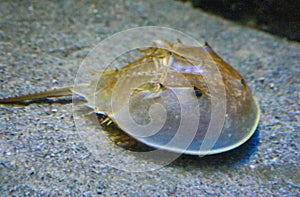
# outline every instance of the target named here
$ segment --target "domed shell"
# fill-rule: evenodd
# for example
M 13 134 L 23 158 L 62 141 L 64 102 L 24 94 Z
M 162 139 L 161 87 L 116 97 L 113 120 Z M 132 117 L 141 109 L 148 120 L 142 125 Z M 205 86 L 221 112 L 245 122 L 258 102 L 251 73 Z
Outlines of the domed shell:
M 85 95 L 89 101 L 89 105 L 96 109 L 95 112 L 106 114 L 115 125 L 138 141 L 155 148 L 181 153 L 196 155 L 204 155 L 221 153 L 235 148 L 247 141 L 254 133 L 259 121 L 260 112 L 259 107 L 244 79 L 237 71 L 216 54 L 207 43 L 202 47 L 186 46 L 181 43 L 170 44 L 166 41 L 158 41 L 154 46 L 144 50 L 145 56 L 138 60 L 118 70 L 112 70 L 102 73 L 100 79 L 93 82 L 97 87 L 94 95 Z

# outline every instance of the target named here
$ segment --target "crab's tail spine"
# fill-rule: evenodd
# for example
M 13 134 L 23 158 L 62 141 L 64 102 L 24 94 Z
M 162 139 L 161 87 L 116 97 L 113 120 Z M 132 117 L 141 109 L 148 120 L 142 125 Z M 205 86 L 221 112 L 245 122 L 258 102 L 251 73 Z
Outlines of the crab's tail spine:
M 34 93 L 21 95 L 11 97 L 1 98 L 0 99 L 0 104 L 19 103 L 23 103 L 29 101 L 35 101 L 43 99 L 58 97 L 71 96 L 73 91 L 72 92 L 73 87 L 71 86 L 67 86 L 65 87 L 61 87 Z

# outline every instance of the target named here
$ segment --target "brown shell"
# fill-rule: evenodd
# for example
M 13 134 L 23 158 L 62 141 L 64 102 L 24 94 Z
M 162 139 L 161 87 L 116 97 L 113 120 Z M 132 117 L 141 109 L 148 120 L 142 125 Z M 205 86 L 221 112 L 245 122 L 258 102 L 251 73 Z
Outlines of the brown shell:
M 253 97 L 243 77 L 232 67 L 216 54 L 207 43 L 202 47 L 186 46 L 180 43 L 171 44 L 165 41 L 159 41 L 159 43 L 150 48 L 143 51 L 146 55 L 140 59 L 118 70 L 112 70 L 98 75 L 93 85 L 97 84 L 96 92 L 91 95 L 86 95 L 91 105 L 97 112 L 106 114 L 119 128 L 139 141 L 153 147 L 181 153 L 201 155 L 206 154 L 214 154 L 230 150 L 242 144 L 252 136 L 258 124 L 260 111 L 257 103 Z M 151 105 L 159 104 L 165 109 L 166 117 L 160 114 L 161 110 L 151 111 Z M 178 134 L 178 129 L 183 121 L 186 122 L 184 131 Z M 213 123 L 212 115 L 224 122 Z M 225 106 L 224 113 L 219 115 L 217 109 L 221 109 Z M 190 120 L 197 118 L 197 124 Z M 222 123 L 218 127 L 213 125 Z M 190 131 L 194 129 L 196 126 L 196 132 Z M 179 103 L 178 96 L 181 99 Z

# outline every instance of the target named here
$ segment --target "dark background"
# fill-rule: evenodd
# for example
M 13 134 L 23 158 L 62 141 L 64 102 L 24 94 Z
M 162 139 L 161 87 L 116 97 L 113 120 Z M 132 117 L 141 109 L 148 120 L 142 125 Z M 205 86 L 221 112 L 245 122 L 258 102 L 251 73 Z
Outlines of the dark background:
M 224 17 L 238 22 L 242 24 L 260 29 L 292 40 L 300 41 L 300 14 L 299 10 L 300 6 L 300 1 L 298 0 L 232 0 L 190 0 L 195 8 L 197 7 L 209 12 L 220 15 Z

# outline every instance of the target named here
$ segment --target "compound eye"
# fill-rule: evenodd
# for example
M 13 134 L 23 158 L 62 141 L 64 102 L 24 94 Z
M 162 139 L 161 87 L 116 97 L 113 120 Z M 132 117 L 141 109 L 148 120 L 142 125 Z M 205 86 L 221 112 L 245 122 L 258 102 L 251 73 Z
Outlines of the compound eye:
M 194 88 L 194 92 L 197 98 L 198 96 L 198 98 L 201 97 L 203 95 L 202 91 L 195 87 Z

